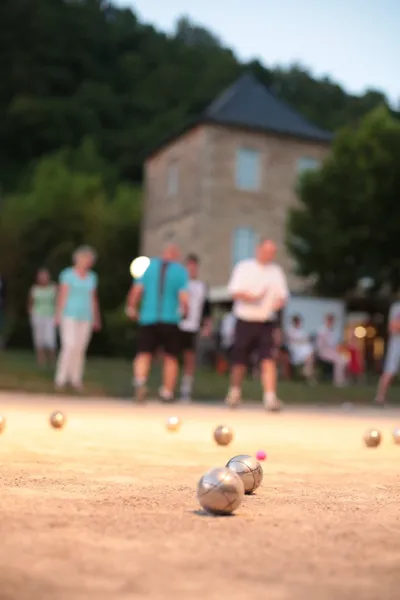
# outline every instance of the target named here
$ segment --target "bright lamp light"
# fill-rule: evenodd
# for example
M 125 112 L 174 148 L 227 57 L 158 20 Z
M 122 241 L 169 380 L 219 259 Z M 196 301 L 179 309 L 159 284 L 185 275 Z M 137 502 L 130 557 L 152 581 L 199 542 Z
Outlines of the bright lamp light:
M 142 256 L 135 258 L 132 262 L 130 266 L 130 273 L 133 278 L 137 279 L 141 278 L 149 266 L 150 260 L 147 256 Z

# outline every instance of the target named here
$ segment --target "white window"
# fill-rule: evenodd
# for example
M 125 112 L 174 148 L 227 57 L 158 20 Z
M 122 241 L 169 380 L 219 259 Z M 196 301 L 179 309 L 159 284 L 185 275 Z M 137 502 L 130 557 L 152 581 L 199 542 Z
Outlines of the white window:
M 321 164 L 319 160 L 313 158 L 307 157 L 303 157 L 298 160 L 297 165 L 297 171 L 298 175 L 300 175 L 308 171 L 317 170 L 320 166 Z
M 236 187 L 241 190 L 250 191 L 256 191 L 260 189 L 261 185 L 261 156 L 259 151 L 245 148 L 241 148 L 237 150 L 236 161 Z
M 255 253 L 256 248 L 258 241 L 258 236 L 256 232 L 251 228 L 240 227 L 235 229 L 233 236 L 233 245 L 232 249 L 233 257 L 232 256 L 234 266 L 237 262 L 253 257 Z
M 167 197 L 173 197 L 178 194 L 179 186 L 179 172 L 177 163 L 173 162 L 168 166 L 167 173 Z

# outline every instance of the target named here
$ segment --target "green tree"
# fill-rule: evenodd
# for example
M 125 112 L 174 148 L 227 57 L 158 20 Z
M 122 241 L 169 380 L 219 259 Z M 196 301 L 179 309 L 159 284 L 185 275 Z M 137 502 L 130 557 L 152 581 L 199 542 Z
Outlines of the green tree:
M 99 254 L 98 269 L 100 273 L 101 291 L 106 309 L 113 309 L 123 302 L 129 283 L 129 264 L 138 252 L 140 213 L 140 198 L 136 189 L 126 184 L 111 185 L 111 169 L 96 153 L 91 141 L 85 141 L 74 154 L 71 150 L 64 150 L 44 158 L 35 166 L 26 190 L 16 195 L 7 196 L 3 202 L 0 223 L 0 272 L 9 280 L 10 306 L 15 314 L 23 314 L 28 290 L 39 267 L 47 266 L 56 278 L 60 270 L 70 264 L 73 251 L 79 244 L 91 244 Z
M 299 185 L 300 206 L 291 211 L 288 223 L 288 247 L 296 260 L 299 275 L 316 277 L 316 289 L 323 294 L 340 295 L 352 290 L 362 277 L 371 277 L 375 283 L 374 290 L 389 285 L 393 293 L 400 288 L 400 247 L 398 242 L 400 229 L 400 123 L 392 117 L 385 107 L 373 111 L 365 117 L 357 128 L 345 128 L 337 136 L 331 155 L 319 171 L 305 173 Z

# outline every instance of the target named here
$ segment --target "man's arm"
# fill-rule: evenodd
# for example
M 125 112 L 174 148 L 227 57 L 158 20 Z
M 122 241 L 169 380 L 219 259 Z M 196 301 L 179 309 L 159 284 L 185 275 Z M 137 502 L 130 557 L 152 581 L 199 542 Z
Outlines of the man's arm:
M 389 332 L 392 334 L 396 334 L 400 333 L 400 315 L 396 315 L 390 322 L 389 325 Z
M 183 319 L 188 315 L 189 307 L 189 294 L 188 290 L 189 282 L 189 276 L 186 268 L 182 266 L 180 274 L 180 280 L 179 291 L 178 295 L 180 312 Z
M 143 284 L 139 283 L 133 283 L 130 289 L 127 297 L 126 306 L 126 313 L 130 318 L 135 319 L 137 316 L 138 309 L 138 305 L 142 297 L 144 288 Z
M 276 292 L 276 298 L 274 304 L 274 310 L 279 311 L 285 306 L 289 297 L 289 290 L 286 277 L 282 269 L 280 267 L 277 273 Z
M 246 288 L 243 265 L 242 263 L 238 263 L 234 268 L 228 285 L 228 289 L 231 295 L 234 300 L 242 301 L 252 303 L 259 302 L 265 294 L 265 289 L 260 293 L 256 294 L 249 292 Z

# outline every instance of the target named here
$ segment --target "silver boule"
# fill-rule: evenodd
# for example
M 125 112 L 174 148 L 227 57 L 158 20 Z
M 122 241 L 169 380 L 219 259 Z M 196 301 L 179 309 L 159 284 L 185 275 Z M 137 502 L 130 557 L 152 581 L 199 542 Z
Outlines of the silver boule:
M 239 476 L 233 471 L 227 468 L 214 468 L 203 475 L 198 483 L 197 492 L 197 497 L 200 504 L 207 512 L 216 515 L 229 515 L 239 507 L 244 497 L 244 488 L 243 483 Z
M 257 459 L 249 455 L 239 455 L 230 459 L 226 466 L 228 468 L 236 472 L 241 479 L 244 485 L 245 493 L 250 494 L 256 490 L 261 485 L 263 478 L 263 469 Z

